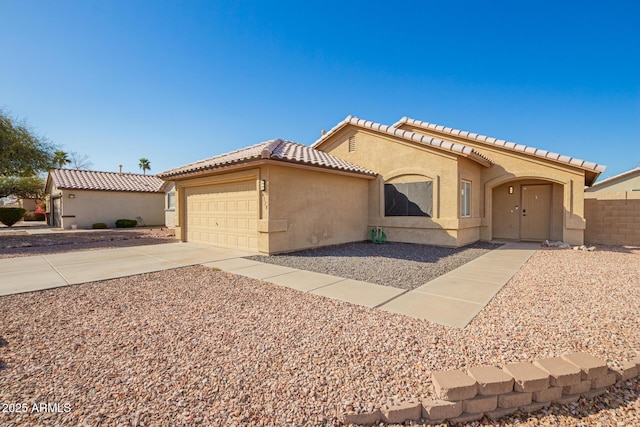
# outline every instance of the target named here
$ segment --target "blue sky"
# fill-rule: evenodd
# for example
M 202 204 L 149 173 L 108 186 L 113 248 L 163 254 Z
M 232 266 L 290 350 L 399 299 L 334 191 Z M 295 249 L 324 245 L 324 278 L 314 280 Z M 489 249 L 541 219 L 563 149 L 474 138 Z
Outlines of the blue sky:
M 139 172 L 138 158 L 147 157 L 154 173 L 273 138 L 284 138 L 309 145 L 349 114 L 388 125 L 405 116 L 513 141 L 608 165 L 604 178 L 640 165 L 640 3 L 636 1 L 581 2 L 453 1 L 380 2 L 196 1 L 39 1 L 1 0 L 2 20 L 0 27 L 0 105 L 66 150 L 88 155 L 95 169 L 116 171 L 121 163 L 126 171 Z

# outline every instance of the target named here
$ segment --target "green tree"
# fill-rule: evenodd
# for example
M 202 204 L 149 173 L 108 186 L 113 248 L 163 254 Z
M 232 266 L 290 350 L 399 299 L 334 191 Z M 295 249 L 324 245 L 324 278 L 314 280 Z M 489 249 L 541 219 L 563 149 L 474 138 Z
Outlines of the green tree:
M 0 176 L 0 198 L 12 195 L 22 198 L 32 198 L 41 199 L 43 195 L 45 183 L 39 176 L 35 175 L 23 177 L 17 176 Z
M 53 165 L 55 148 L 51 142 L 36 133 L 23 121 L 17 120 L 4 111 L 0 109 L 0 197 L 14 195 L 22 198 L 29 197 L 41 198 L 44 188 L 44 182 L 37 174 L 46 172 Z
M 144 175 L 145 174 L 146 176 L 146 171 L 151 169 L 149 160 L 143 157 L 144 158 L 139 159 L 139 166 L 142 170 Z
M 54 153 L 53 160 L 53 165 L 58 168 L 62 168 L 66 165 L 71 163 L 71 159 L 70 161 L 69 156 L 65 151 L 60 150 L 56 150 Z
M 52 165 L 53 159 L 54 146 L 44 137 L 37 134 L 24 122 L 20 122 L 13 118 L 2 110 L 0 110 L 0 176 L 7 177 L 15 176 L 22 177 L 32 176 L 45 171 Z

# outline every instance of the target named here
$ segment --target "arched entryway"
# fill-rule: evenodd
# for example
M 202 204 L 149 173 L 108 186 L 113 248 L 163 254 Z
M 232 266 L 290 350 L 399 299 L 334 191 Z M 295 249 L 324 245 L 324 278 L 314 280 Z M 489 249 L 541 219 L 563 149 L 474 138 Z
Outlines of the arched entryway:
M 563 240 L 563 185 L 542 179 L 522 179 L 505 182 L 492 189 L 492 239 L 524 240 L 528 241 Z

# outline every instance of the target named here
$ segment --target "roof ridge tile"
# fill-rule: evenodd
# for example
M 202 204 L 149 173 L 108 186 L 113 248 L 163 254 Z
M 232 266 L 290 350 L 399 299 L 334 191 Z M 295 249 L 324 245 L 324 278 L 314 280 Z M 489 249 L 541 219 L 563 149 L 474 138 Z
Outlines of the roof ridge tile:
M 513 150 L 526 152 L 535 156 L 545 158 L 563 163 L 567 163 L 575 166 L 580 162 L 580 167 L 600 173 L 604 172 L 606 166 L 591 162 L 579 159 L 575 159 L 571 161 L 560 160 L 561 155 L 540 149 L 495 138 L 443 126 L 441 130 L 439 129 L 440 125 L 438 125 L 404 116 L 391 126 L 399 126 L 405 123 L 432 130 L 442 131 L 455 136 L 459 136 L 485 143 L 502 147 Z M 532 154 L 527 148 L 531 148 L 535 151 Z M 525 149 L 520 149 L 521 145 Z M 572 158 L 570 156 L 562 156 Z

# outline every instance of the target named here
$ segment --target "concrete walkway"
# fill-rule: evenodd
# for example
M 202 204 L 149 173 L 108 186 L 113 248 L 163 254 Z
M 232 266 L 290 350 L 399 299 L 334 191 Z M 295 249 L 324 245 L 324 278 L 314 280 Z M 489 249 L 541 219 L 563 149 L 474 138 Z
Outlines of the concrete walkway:
M 411 291 L 324 274 L 258 262 L 241 258 L 218 261 L 204 264 L 206 266 L 291 288 L 359 305 L 375 308 L 458 328 L 464 328 L 485 306 L 535 252 L 539 247 L 539 243 L 525 243 L 515 242 L 509 243 L 423 285 Z
M 509 243 L 474 260 L 411 291 L 319 273 L 268 264 L 242 258 L 254 254 L 245 252 L 190 243 L 171 243 L 164 244 L 75 252 L 47 255 L 0 259 L 0 295 L 7 295 L 120 277 L 199 264 L 224 271 L 355 304 L 383 310 L 462 329 L 469 323 L 535 252 L 540 244 L 526 243 Z
M 509 243 L 478 258 L 415 289 L 406 293 L 381 307 L 384 310 L 431 321 L 441 324 L 460 328 L 464 328 L 489 302 L 535 252 L 540 247 L 539 243 Z

